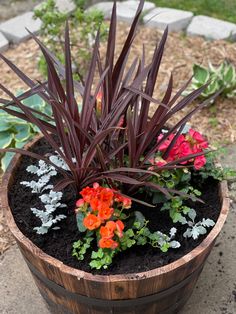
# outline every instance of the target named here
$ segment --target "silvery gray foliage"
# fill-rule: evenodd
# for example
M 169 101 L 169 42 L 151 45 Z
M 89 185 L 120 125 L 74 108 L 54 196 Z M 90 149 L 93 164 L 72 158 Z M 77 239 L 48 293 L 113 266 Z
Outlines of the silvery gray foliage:
M 153 239 L 155 239 L 160 247 L 164 247 L 167 243 L 171 248 L 178 248 L 182 245 L 177 241 L 175 240 L 171 240 L 175 237 L 177 230 L 177 229 L 173 227 L 170 231 L 169 236 L 168 235 L 163 233 L 159 231 L 154 232 L 151 237 L 153 237 Z
M 188 227 L 186 231 L 184 232 L 183 236 L 186 238 L 191 238 L 191 236 L 194 240 L 198 239 L 199 236 L 207 233 L 207 228 L 212 227 L 215 225 L 215 222 L 212 220 L 208 218 L 207 219 L 203 218 L 202 221 L 200 221 L 196 223 L 195 222 L 196 213 L 191 217 L 189 216 L 191 220 L 191 221 L 186 222 L 188 223 Z
M 44 190 L 47 189 L 51 189 L 54 187 L 51 185 L 46 186 L 52 176 L 56 176 L 57 174 L 55 167 L 51 165 L 45 164 L 47 163 L 41 160 L 38 162 L 38 166 L 32 165 L 28 166 L 26 170 L 28 172 L 36 175 L 39 177 L 38 181 L 33 180 L 29 182 L 25 181 L 22 181 L 21 184 L 32 189 L 32 193 L 40 193 Z
M 53 216 L 54 212 L 59 208 L 66 207 L 66 205 L 61 203 L 62 196 L 63 196 L 62 192 L 59 192 L 51 191 L 47 194 L 44 194 L 40 196 L 39 197 L 42 203 L 44 204 L 45 210 L 40 210 L 36 208 L 31 208 L 31 211 L 41 220 L 42 224 L 40 227 L 35 227 L 34 230 L 36 230 L 38 234 L 44 234 L 48 232 L 49 228 L 50 228 L 55 224 L 63 219 L 67 218 L 66 217 L 65 215 L 59 215 Z M 58 227 L 55 228 L 58 229 Z
M 181 246 L 180 242 L 176 241 L 177 240 L 172 240 L 175 236 L 177 232 L 177 229 L 174 227 L 173 227 L 170 229 L 169 236 L 170 234 L 169 239 L 169 243 L 171 248 L 179 248 Z
M 39 234 L 43 234 L 47 233 L 50 228 L 55 224 L 63 219 L 67 218 L 66 217 L 65 215 L 58 215 L 54 217 L 53 217 L 52 213 L 53 214 L 56 208 L 55 207 L 51 207 L 51 208 L 45 211 L 43 210 L 39 210 L 36 208 L 31 208 L 31 210 L 35 215 L 37 217 L 41 220 L 41 224 L 42 223 L 40 227 L 35 227 L 34 230 Z M 56 230 L 60 228 L 59 227 L 55 227 L 51 229 L 54 229 Z
M 62 192 L 57 192 L 53 191 L 54 186 L 52 184 L 48 184 L 51 178 L 52 177 L 57 175 L 57 172 L 54 166 L 48 164 L 41 160 L 38 162 L 38 166 L 32 165 L 27 167 L 26 171 L 30 173 L 38 176 L 38 180 L 33 180 L 29 182 L 25 181 L 22 181 L 21 184 L 32 189 L 32 193 L 42 194 L 39 197 L 45 209 L 41 210 L 36 208 L 31 208 L 32 213 L 41 220 L 41 226 L 33 228 L 39 234 L 43 234 L 47 233 L 50 228 L 56 230 L 61 228 L 53 226 L 60 221 L 66 218 L 66 216 L 61 214 L 55 216 L 55 211 L 59 208 L 67 207 L 66 205 L 61 203 L 62 196 L 63 196 Z M 66 164 L 60 160 L 60 157 L 56 155 L 57 156 L 50 156 L 50 160 L 56 165 L 65 170 L 69 170 Z M 42 193 L 49 189 L 49 193 Z
M 68 165 L 65 162 L 59 155 L 53 155 L 49 157 L 49 160 L 53 163 L 60 168 L 62 168 L 64 170 L 68 171 L 69 169 Z

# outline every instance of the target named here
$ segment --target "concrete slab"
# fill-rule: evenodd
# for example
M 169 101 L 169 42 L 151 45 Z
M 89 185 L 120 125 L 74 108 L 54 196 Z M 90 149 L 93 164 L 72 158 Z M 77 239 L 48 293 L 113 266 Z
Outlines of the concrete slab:
M 132 22 L 133 19 L 135 15 L 139 2 L 140 1 L 132 0 L 128 0 L 130 1 L 118 2 L 117 3 L 117 19 L 120 21 L 128 22 L 128 23 Z M 87 9 L 90 10 L 94 10 L 94 9 L 102 11 L 104 15 L 105 19 L 110 19 L 112 10 L 113 4 L 112 2 L 105 1 L 107 2 L 101 2 L 94 5 L 93 5 Z M 154 8 L 155 8 L 155 4 L 151 2 L 147 1 L 145 1 L 143 12 L 144 15 Z
M 0 24 L 0 30 L 9 41 L 17 44 L 24 41 L 29 38 L 30 38 L 30 35 L 26 29 L 27 27 L 31 32 L 35 33 L 38 33 L 40 29 L 41 25 L 41 22 L 38 18 L 37 20 L 33 19 L 33 12 L 27 12 Z
M 190 24 L 187 29 L 187 35 L 196 36 L 202 36 L 208 39 L 214 40 L 227 39 L 236 40 L 236 24 L 235 24 L 217 19 L 211 17 L 205 16 L 195 16 L 192 20 Z
M 193 15 L 193 13 L 188 11 L 179 10 L 167 8 L 154 8 L 156 9 L 150 11 L 147 15 L 144 16 L 143 20 L 146 25 L 150 27 L 156 27 L 154 28 L 165 29 L 168 25 L 169 31 L 178 31 L 185 30 L 190 22 L 191 22 Z
M 23 259 L 17 246 L 13 246 L 9 251 L 7 251 L 0 261 L 0 296 L 1 294 L 0 303 L 0 314 L 50 314 L 39 293 L 37 288 Z
M 56 1 L 56 6 L 57 6 L 60 12 L 66 13 L 70 13 L 76 9 L 76 7 L 75 3 L 71 0 L 56 0 L 55 3 Z
M 109 19 L 111 15 L 113 4 L 112 2 L 106 1 L 105 2 L 101 2 L 93 5 L 88 8 L 87 11 L 97 10 L 102 12 L 104 14 L 104 18 L 107 19 Z
M 76 9 L 76 6 L 74 2 L 72 1 L 74 0 L 55 0 L 55 3 L 60 12 L 65 13 L 70 13 Z M 35 6 L 35 9 L 40 9 L 40 8 L 43 4 L 44 3 L 40 3 Z
M 0 32 L 0 52 L 3 52 L 7 50 L 9 46 L 9 43 L 5 36 Z

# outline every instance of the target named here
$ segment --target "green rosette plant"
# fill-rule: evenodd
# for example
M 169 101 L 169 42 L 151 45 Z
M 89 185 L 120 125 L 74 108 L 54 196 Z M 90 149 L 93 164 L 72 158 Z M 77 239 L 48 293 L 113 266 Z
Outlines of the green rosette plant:
M 40 131 L 38 127 L 33 124 L 19 118 L 15 117 L 8 113 L 0 110 L 0 148 L 7 148 L 12 147 L 21 148 L 29 141 L 34 138 L 36 134 Z M 51 110 L 49 106 L 42 98 L 37 95 L 30 96 L 32 97 L 24 99 L 23 103 L 31 108 L 39 111 L 45 114 L 44 120 L 50 120 Z M 13 155 L 12 153 L 6 152 L 1 155 L 1 170 L 5 171 Z
M 206 99 L 213 95 L 217 93 L 224 97 L 230 98 L 235 97 L 236 93 L 236 71 L 234 65 L 227 61 L 225 61 L 215 68 L 210 62 L 208 68 L 195 64 L 193 67 L 193 80 L 189 90 L 190 91 L 197 89 L 205 84 L 209 83 L 205 90 L 201 94 L 199 98 Z

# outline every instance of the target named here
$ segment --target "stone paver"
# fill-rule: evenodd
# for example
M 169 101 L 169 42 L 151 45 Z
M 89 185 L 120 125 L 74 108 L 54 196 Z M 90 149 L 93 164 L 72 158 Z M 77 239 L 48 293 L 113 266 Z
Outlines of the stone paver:
M 30 38 L 30 35 L 26 29 L 27 27 L 31 32 L 36 33 L 40 30 L 41 22 L 39 19 L 35 20 L 34 18 L 33 20 L 33 12 L 27 12 L 0 24 L 0 30 L 9 41 L 16 44 L 26 40 L 28 38 Z
M 72 1 L 74 0 L 56 0 L 55 3 L 56 1 L 56 6 L 57 6 L 60 12 L 69 13 L 73 11 L 74 9 L 75 11 L 76 6 L 74 2 Z
M 55 3 L 60 12 L 65 13 L 70 13 L 77 8 L 76 7 L 76 6 L 74 2 L 72 1 L 74 0 L 55 0 Z M 40 8 L 42 5 L 42 3 L 40 3 L 35 6 L 35 9 L 40 9 Z
M 118 2 L 117 3 L 117 19 L 120 21 L 128 22 L 128 23 L 132 22 L 133 19 L 135 15 L 139 2 L 134 0 L 128 0 L 130 1 Z M 102 2 L 94 5 L 89 8 L 88 10 L 92 10 L 94 9 L 102 11 L 104 15 L 105 19 L 110 19 L 111 15 L 113 4 L 112 2 Z M 148 1 L 146 1 L 144 5 L 143 12 L 145 14 L 147 13 L 154 8 L 155 8 L 155 4 L 152 3 Z
M 104 1 L 106 2 L 101 2 L 93 5 L 88 8 L 87 11 L 96 10 L 103 12 L 104 16 L 105 19 L 109 19 L 111 15 L 113 4 L 112 2 Z
M 205 16 L 195 16 L 192 20 L 190 24 L 187 29 L 187 35 L 198 36 L 202 36 L 208 39 L 216 40 L 223 39 L 227 39 L 236 40 L 236 24 Z
M 179 10 L 167 8 L 155 8 L 155 9 L 151 11 L 146 15 L 145 15 L 143 19 L 144 23 L 148 26 L 157 28 L 161 29 L 165 29 L 168 25 L 169 31 L 178 31 L 185 30 L 190 22 L 193 16 L 193 13 L 188 11 Z
M 7 50 L 9 45 L 9 43 L 5 36 L 0 32 L 0 52 L 3 52 Z

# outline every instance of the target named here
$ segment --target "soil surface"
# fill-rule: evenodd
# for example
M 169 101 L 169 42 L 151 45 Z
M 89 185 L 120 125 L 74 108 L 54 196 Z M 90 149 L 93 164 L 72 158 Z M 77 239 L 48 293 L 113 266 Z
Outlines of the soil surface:
M 39 3 L 43 1 L 41 0 L 0 0 L 0 22 L 2 22 L 9 19 L 29 11 L 34 9 L 34 7 Z
M 76 196 L 72 188 L 67 188 L 63 193 L 63 197 L 62 202 L 68 205 L 68 209 L 62 209 L 61 213 L 67 214 L 67 219 L 63 220 L 60 226 L 62 228 L 58 231 L 51 230 L 48 234 L 42 236 L 35 233 L 32 227 L 39 226 L 39 219 L 32 214 L 30 207 L 42 208 L 42 205 L 37 194 L 32 194 L 30 189 L 20 184 L 21 180 L 30 181 L 35 179 L 33 175 L 26 172 L 26 166 L 36 162 L 27 157 L 23 157 L 20 165 L 16 173 L 16 178 L 9 192 L 10 205 L 16 222 L 20 230 L 34 243 L 46 253 L 60 260 L 65 264 L 85 271 L 91 271 L 89 267 L 90 257 L 91 253 L 86 255 L 84 261 L 79 261 L 71 255 L 73 242 L 79 240 L 82 234 L 78 232 L 74 212 Z M 198 240 L 186 239 L 182 236 L 187 227 L 179 224 L 174 224 L 178 231 L 175 239 L 181 243 L 180 249 L 170 249 L 167 253 L 163 253 L 158 249 L 152 248 L 150 245 L 133 247 L 115 257 L 113 265 L 107 270 L 98 271 L 99 274 L 112 274 L 142 272 L 171 263 L 186 254 L 199 244 L 206 236 L 201 236 Z M 201 185 L 196 178 L 193 183 L 195 187 L 200 189 L 203 193 L 201 197 L 205 203 L 203 204 L 199 202 L 194 203 L 188 202 L 188 205 L 193 206 L 197 212 L 197 221 L 203 218 L 210 218 L 216 221 L 218 217 L 221 208 L 217 188 L 218 182 L 211 179 L 206 181 Z M 135 204 L 132 209 L 141 211 L 149 222 L 149 228 L 153 231 L 160 231 L 168 234 L 173 224 L 169 216 L 168 212 L 160 212 L 160 206 L 152 209 Z M 53 151 L 43 139 L 42 139 L 40 145 L 36 145 L 32 151 L 42 154 Z M 53 180 L 59 180 L 55 176 Z M 94 250 L 98 249 L 95 245 Z

